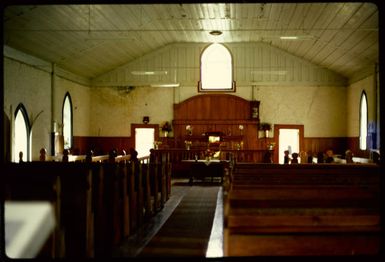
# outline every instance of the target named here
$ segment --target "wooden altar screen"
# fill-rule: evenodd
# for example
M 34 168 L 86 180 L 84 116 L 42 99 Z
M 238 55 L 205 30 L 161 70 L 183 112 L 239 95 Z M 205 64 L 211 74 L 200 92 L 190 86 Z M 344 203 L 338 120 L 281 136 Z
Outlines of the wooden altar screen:
M 205 94 L 192 97 L 178 104 L 174 104 L 174 118 L 173 122 L 175 147 L 180 148 L 185 148 L 185 140 L 192 141 L 192 148 L 204 146 L 207 140 L 203 137 L 206 132 L 222 132 L 224 135 L 221 145 L 223 149 L 238 149 L 237 147 L 241 146 L 241 149 L 266 149 L 264 148 L 258 148 L 258 131 L 257 127 L 259 119 L 253 117 L 251 108 L 252 102 L 237 96 L 225 94 Z M 192 130 L 191 134 L 186 130 L 186 126 L 190 126 Z

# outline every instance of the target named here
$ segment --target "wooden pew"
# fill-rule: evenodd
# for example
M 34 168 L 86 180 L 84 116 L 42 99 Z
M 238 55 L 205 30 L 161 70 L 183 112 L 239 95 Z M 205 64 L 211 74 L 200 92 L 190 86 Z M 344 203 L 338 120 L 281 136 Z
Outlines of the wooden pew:
M 64 233 L 66 242 L 66 258 L 85 258 L 94 256 L 94 216 L 92 208 L 92 170 L 87 166 L 82 163 L 75 162 L 71 163 L 61 163 L 61 165 L 57 167 L 59 169 L 62 189 L 62 222 L 65 229 Z
M 47 166 L 36 163 L 27 162 L 25 163 L 7 163 L 3 174 L 5 195 L 4 193 L 5 200 L 16 201 L 47 201 L 52 204 L 55 216 L 56 222 L 55 228 L 51 237 L 40 254 L 41 257 L 56 258 L 61 258 L 65 256 L 66 249 L 63 234 L 64 229 L 61 223 L 61 214 L 62 210 L 61 201 L 61 181 L 57 172 L 52 172 L 52 168 L 47 168 Z M 52 167 L 55 164 L 47 164 Z
M 145 217 L 147 217 L 151 214 L 151 210 L 150 203 L 151 199 L 149 196 L 150 191 L 149 187 L 150 182 L 149 181 L 149 170 L 148 166 L 149 162 L 149 157 L 144 157 L 128 162 L 127 163 L 127 189 L 129 204 L 129 210 L 127 211 L 129 214 L 129 228 L 130 234 L 136 232 L 139 227 L 145 222 Z
M 149 164 L 150 166 L 150 175 L 151 195 L 153 198 L 153 208 L 154 212 L 156 212 L 163 208 L 164 204 L 168 199 L 171 193 L 171 182 L 172 166 L 170 156 L 171 155 L 166 153 L 160 154 L 154 150 L 152 150 L 150 156 L 150 160 Z
M 293 255 L 297 256 L 306 255 L 375 255 L 379 253 L 380 243 L 380 167 L 373 165 L 311 165 L 241 164 L 237 163 L 234 167 L 228 177 L 229 183 L 226 188 L 224 212 L 225 216 L 224 247 L 226 256 L 258 256 Z
M 127 231 L 127 223 L 124 225 L 123 219 L 128 220 L 128 205 L 125 209 L 122 199 L 127 205 L 128 197 L 124 198 L 122 186 L 127 184 L 118 179 L 124 174 L 124 168 L 113 168 L 118 166 L 124 166 L 123 160 L 127 160 L 130 156 L 120 156 L 116 159 L 121 162 L 112 164 L 97 162 L 88 163 L 76 162 L 28 162 L 20 164 L 10 163 L 7 168 L 6 177 L 7 199 L 12 200 L 43 200 L 53 202 L 56 218 L 56 227 L 49 252 L 47 252 L 42 256 L 53 258 L 93 257 L 97 255 L 110 254 L 111 249 L 106 249 L 121 240 Z M 108 231 L 113 233 L 113 240 L 109 239 L 102 231 L 107 228 L 109 217 L 115 219 L 111 224 L 115 226 L 114 230 Z M 110 212 L 109 207 L 113 207 L 113 212 Z M 113 204 L 107 205 L 108 201 Z M 97 250 L 95 255 L 95 245 Z
M 95 233 L 95 257 L 107 257 L 111 256 L 113 246 L 119 243 L 130 234 L 130 229 L 129 225 L 130 221 L 128 184 L 128 171 L 130 167 L 129 160 L 131 155 L 119 156 L 110 155 L 108 162 L 94 161 L 94 156 L 89 164 L 92 171 L 93 181 L 93 185 L 95 193 L 93 196 L 93 205 L 95 216 L 95 225 L 94 229 Z
M 56 221 L 56 226 L 53 237 L 53 248 L 49 257 L 57 258 L 72 257 L 89 257 L 93 256 L 93 216 L 91 208 L 92 191 L 91 180 L 91 174 L 89 169 L 78 163 L 44 162 L 27 162 L 20 164 L 9 163 L 6 168 L 5 181 L 7 192 L 7 198 L 10 200 L 17 200 L 26 201 L 41 200 L 50 201 L 54 206 Z
M 8 163 L 6 170 L 6 195 L 8 200 L 46 200 L 51 202 L 54 206 L 57 222 L 56 228 L 48 250 L 43 256 L 51 258 L 75 258 L 111 257 L 112 247 L 134 232 L 145 223 L 147 218 L 158 211 L 152 207 L 156 201 L 151 197 L 150 178 L 150 164 L 149 157 L 141 159 L 134 163 L 129 156 L 110 156 L 106 162 L 104 157 L 85 157 L 89 162 L 58 162 L 50 161 L 19 163 Z M 166 189 L 166 183 L 158 178 L 156 184 Z M 161 197 L 160 190 L 157 195 L 160 205 Z M 165 165 L 159 162 L 159 166 Z

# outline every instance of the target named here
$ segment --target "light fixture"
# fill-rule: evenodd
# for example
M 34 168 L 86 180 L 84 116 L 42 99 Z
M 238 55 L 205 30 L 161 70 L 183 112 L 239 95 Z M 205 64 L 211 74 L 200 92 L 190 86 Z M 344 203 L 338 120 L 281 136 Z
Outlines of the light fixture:
M 150 120 L 149 117 L 150 116 L 143 116 L 143 120 L 142 120 L 144 124 L 148 124 Z
M 214 31 L 210 31 L 209 33 L 214 36 L 218 36 L 222 34 L 222 31 L 216 30 L 212 30 Z
M 178 87 L 181 85 L 178 83 L 168 83 L 162 84 L 158 83 L 160 84 L 152 84 L 149 86 L 154 87 Z
M 283 40 L 297 40 L 298 38 L 298 36 L 280 36 L 280 39 Z
M 166 75 L 169 73 L 166 71 L 131 71 L 131 74 L 136 75 Z
M 252 73 L 250 74 L 263 75 L 285 75 L 287 74 L 287 70 L 254 70 L 250 72 Z

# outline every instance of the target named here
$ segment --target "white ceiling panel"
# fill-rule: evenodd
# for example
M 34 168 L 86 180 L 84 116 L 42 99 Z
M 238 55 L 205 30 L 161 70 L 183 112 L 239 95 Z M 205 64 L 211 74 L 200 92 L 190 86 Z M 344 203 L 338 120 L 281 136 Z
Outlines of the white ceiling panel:
M 91 79 L 153 51 L 175 42 L 252 42 L 263 41 L 349 78 L 358 72 L 378 63 L 378 20 L 379 16 L 377 6 L 369 3 L 357 2 L 321 3 L 211 3 L 151 4 L 57 5 L 9 6 L 4 10 L 3 23 L 3 44 L 54 63 L 67 70 L 87 78 Z M 213 30 L 219 30 L 224 33 L 216 38 L 208 33 Z M 281 40 L 279 36 L 297 36 L 298 40 Z

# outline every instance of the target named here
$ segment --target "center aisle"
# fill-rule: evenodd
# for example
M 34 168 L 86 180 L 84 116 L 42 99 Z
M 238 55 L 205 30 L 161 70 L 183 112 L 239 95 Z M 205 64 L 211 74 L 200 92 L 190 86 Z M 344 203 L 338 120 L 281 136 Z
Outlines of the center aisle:
M 174 211 L 162 227 L 145 247 L 139 255 L 139 257 L 159 257 L 157 256 L 170 257 L 180 256 L 187 257 L 205 257 L 211 232 L 216 208 L 219 186 L 194 184 L 194 186 L 185 189 L 188 191 Z

